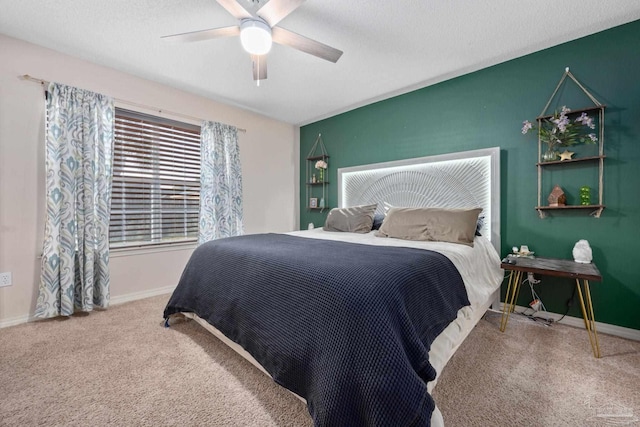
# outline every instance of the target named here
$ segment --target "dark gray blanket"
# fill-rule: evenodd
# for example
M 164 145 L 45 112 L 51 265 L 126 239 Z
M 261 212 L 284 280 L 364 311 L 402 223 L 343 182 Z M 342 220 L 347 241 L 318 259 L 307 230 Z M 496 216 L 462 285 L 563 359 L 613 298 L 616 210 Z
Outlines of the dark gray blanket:
M 417 249 L 363 245 L 276 234 L 259 234 L 215 240 L 202 245 L 195 250 L 164 312 L 164 318 L 178 312 L 194 312 L 243 347 L 259 361 L 278 383 L 305 398 L 316 426 L 429 426 L 434 403 L 427 391 L 427 382 L 435 379 L 435 371 L 428 361 L 428 351 L 433 340 L 456 317 L 458 309 L 469 304 L 461 276 L 449 259 L 439 253 Z

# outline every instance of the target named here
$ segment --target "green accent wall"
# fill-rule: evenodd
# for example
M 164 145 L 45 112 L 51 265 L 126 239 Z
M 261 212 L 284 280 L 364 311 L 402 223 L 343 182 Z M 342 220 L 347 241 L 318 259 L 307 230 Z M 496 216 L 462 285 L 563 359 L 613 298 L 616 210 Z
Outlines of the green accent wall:
M 539 256 L 569 258 L 574 244 L 580 239 L 588 239 L 593 250 L 594 261 L 603 275 L 603 283 L 592 283 L 592 297 L 597 321 L 640 330 L 640 82 L 640 20 L 399 96 L 375 103 L 302 127 L 300 131 L 300 200 L 300 224 L 303 229 L 312 221 L 317 227 L 323 224 L 327 212 L 307 212 L 304 173 L 306 165 L 305 158 L 320 132 L 330 157 L 328 173 L 329 187 L 328 207 L 337 206 L 337 168 L 497 146 L 501 147 L 501 229 L 503 256 L 514 246 L 525 244 Z M 579 211 L 561 211 L 540 220 L 534 208 L 537 201 L 537 142 L 534 135 L 521 135 L 522 120 L 534 121 L 541 112 L 568 65 L 573 75 L 605 106 L 605 131 L 604 210 L 600 219 Z M 569 204 L 576 201 L 580 185 L 593 186 L 592 197 L 596 203 L 597 176 L 585 165 L 572 165 L 568 171 L 563 170 L 550 178 L 565 188 Z M 571 281 L 542 277 L 543 283 L 536 288 L 549 311 L 564 313 L 575 286 Z M 591 102 L 568 80 L 550 111 L 563 105 L 576 109 L 592 106 Z M 528 288 L 522 287 L 518 304 L 526 306 L 531 299 Z M 581 318 L 577 295 L 568 315 Z M 544 204 L 553 184 L 545 182 L 542 198 Z

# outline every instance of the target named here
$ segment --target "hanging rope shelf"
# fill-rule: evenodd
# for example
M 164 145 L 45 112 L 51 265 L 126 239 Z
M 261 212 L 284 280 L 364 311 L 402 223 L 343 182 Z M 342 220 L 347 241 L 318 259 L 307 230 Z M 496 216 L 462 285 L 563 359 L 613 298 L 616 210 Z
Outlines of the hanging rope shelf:
M 322 212 L 327 208 L 328 198 L 328 161 L 329 157 L 322 139 L 319 133 L 306 159 L 306 174 L 305 178 L 306 194 L 306 202 L 307 210 L 318 210 Z M 321 188 L 321 193 L 316 189 Z M 317 166 L 321 166 L 319 169 Z
M 536 208 L 541 219 L 545 217 L 547 212 L 552 210 L 565 209 L 581 209 L 592 210 L 591 216 L 599 218 L 605 206 L 603 204 L 603 183 L 604 161 L 605 157 L 604 152 L 604 114 L 605 106 L 596 99 L 576 78 L 570 71 L 569 67 L 565 67 L 565 71 L 548 101 L 537 119 L 538 125 L 538 161 L 537 165 L 538 177 L 538 202 Z M 581 91 L 586 95 L 593 104 L 592 106 L 576 110 L 572 109 L 568 113 L 572 115 L 598 111 L 598 154 L 594 156 L 586 156 L 574 159 L 570 157 L 575 153 L 568 152 L 562 153 L 561 160 L 543 161 L 543 142 L 541 136 L 542 123 L 554 117 L 554 114 L 549 115 L 548 110 L 558 92 L 567 79 L 567 77 L 576 84 Z M 589 162 L 594 160 L 598 165 L 598 204 L 592 204 L 566 205 L 558 206 L 543 206 L 541 202 L 543 169 L 548 166 L 579 162 Z

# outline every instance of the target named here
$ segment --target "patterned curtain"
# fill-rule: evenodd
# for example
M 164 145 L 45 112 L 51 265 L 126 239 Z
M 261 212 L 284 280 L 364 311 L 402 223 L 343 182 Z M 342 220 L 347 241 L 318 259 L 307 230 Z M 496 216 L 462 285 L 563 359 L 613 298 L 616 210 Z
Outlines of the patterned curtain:
M 114 104 L 111 98 L 80 89 L 52 83 L 48 87 L 46 105 L 46 199 L 47 214 L 42 262 L 41 280 L 35 316 L 46 318 L 60 315 L 69 316 L 77 309 L 81 311 L 91 311 L 94 306 L 106 308 L 109 302 L 109 244 L 108 227 L 110 212 L 112 169 L 112 152 L 114 133 Z
M 240 235 L 243 233 L 242 181 L 237 132 L 235 127 L 215 122 L 204 121 L 201 130 L 201 180 L 199 230 L 199 244 L 215 239 Z

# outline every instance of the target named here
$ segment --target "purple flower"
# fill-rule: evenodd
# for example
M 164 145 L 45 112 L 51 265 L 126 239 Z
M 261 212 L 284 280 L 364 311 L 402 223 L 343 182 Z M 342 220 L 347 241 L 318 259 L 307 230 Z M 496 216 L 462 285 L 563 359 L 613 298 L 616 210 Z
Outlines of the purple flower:
M 588 116 L 585 112 L 583 112 L 580 117 L 578 117 L 575 121 L 575 122 L 580 123 L 592 129 L 595 129 L 595 124 L 592 118 Z
M 565 115 L 564 118 L 561 114 L 561 118 L 556 122 L 556 124 L 558 128 L 561 133 L 565 132 L 569 123 L 569 121 L 567 117 Z
M 556 125 L 561 133 L 565 132 L 570 121 L 567 116 L 566 114 L 571 111 L 565 106 L 563 106 L 561 112 L 561 113 L 558 118 L 553 120 L 553 121 Z
M 577 115 L 578 113 L 571 113 L 572 110 L 563 105 L 560 111 L 555 111 L 553 115 L 538 119 L 538 140 L 552 148 L 558 145 L 563 146 L 569 146 L 581 143 L 592 143 L 598 140 L 595 133 L 587 134 L 580 128 L 584 126 L 591 129 L 595 129 L 594 119 L 588 116 L 586 112 L 581 112 L 580 116 L 574 119 L 568 117 L 569 113 Z M 525 119 L 522 126 L 522 134 L 526 134 L 531 129 L 536 126 Z
M 587 121 L 588 119 L 588 115 L 584 112 L 583 112 L 580 117 L 576 118 L 575 122 L 582 123 L 584 123 L 586 119 Z

